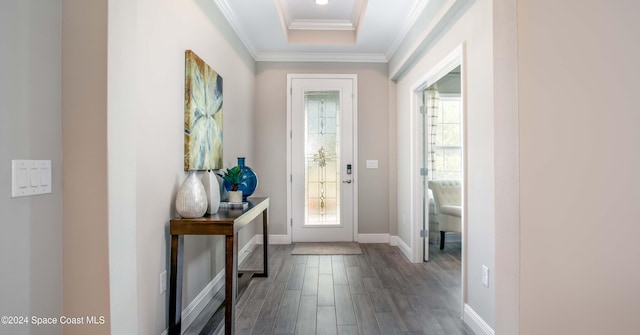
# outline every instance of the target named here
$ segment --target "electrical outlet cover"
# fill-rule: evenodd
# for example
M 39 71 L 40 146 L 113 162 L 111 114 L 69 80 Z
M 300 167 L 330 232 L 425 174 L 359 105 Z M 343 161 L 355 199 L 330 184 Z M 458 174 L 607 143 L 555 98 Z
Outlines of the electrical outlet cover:
M 482 283 L 485 287 L 489 287 L 489 269 L 487 266 L 483 265 L 482 268 Z

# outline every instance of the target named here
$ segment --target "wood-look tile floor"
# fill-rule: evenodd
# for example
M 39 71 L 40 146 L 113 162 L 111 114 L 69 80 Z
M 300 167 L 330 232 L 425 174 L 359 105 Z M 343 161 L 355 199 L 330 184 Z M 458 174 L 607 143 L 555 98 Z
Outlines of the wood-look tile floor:
M 412 264 L 394 247 L 384 244 L 361 244 L 363 255 L 320 256 L 290 255 L 293 245 L 269 245 L 270 276 L 266 278 L 254 278 L 238 300 L 236 314 L 236 334 L 359 334 L 363 335 L 390 334 L 469 335 L 473 333 L 462 324 L 460 242 L 447 242 L 445 250 L 439 250 L 436 244 L 430 245 L 431 261 L 419 264 Z M 219 320 L 210 320 L 213 311 L 220 302 L 218 296 L 198 317 L 184 333 L 189 334 L 213 334 L 220 330 Z M 262 263 L 262 249 L 258 246 L 239 268 L 260 268 Z

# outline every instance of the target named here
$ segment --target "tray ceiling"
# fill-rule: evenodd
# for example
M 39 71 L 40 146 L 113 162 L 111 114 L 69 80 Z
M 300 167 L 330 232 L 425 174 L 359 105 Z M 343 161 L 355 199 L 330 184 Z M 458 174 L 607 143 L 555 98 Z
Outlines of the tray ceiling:
M 313 0 L 214 0 L 255 60 L 260 61 L 346 61 L 387 62 L 393 54 L 403 38 L 427 5 L 428 0 L 331 0 L 324 6 L 316 5 Z

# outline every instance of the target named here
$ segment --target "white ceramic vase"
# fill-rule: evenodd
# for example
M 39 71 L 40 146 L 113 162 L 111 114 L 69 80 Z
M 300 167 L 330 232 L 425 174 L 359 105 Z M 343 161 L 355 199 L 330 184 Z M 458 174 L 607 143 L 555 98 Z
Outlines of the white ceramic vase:
M 208 202 L 204 187 L 197 175 L 195 171 L 190 171 L 189 175 L 178 191 L 176 199 L 176 209 L 179 215 L 185 218 L 196 218 L 201 217 L 206 213 Z
M 229 203 L 241 203 L 243 202 L 242 197 L 243 194 L 242 191 L 228 191 L 228 199 Z
M 207 198 L 208 198 L 208 204 L 206 213 L 210 214 L 214 214 L 218 212 L 219 207 L 220 203 L 220 184 L 217 177 L 213 171 L 206 171 L 203 176 L 202 180 Z

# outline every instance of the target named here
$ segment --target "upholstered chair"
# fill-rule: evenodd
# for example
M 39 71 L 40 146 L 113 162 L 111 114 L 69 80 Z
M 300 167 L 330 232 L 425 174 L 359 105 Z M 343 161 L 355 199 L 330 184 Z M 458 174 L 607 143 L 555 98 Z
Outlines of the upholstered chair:
M 429 189 L 431 189 L 434 197 L 436 214 L 437 214 L 438 229 L 440 232 L 440 249 L 444 249 L 445 237 L 445 232 L 454 232 L 459 233 L 462 231 L 461 222 L 461 204 L 462 200 L 461 193 L 461 182 L 457 180 L 433 180 L 429 182 Z

